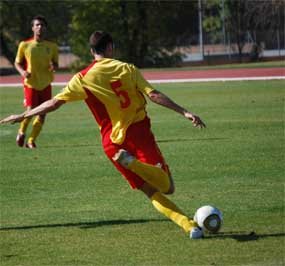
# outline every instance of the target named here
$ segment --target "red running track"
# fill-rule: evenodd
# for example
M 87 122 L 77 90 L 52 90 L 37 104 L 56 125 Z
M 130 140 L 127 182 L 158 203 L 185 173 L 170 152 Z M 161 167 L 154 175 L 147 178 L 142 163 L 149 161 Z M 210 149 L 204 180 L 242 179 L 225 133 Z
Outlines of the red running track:
M 156 70 L 152 71 L 142 70 L 144 77 L 148 80 L 178 79 L 186 79 L 221 78 L 237 78 L 260 77 L 285 77 L 285 68 L 278 67 L 280 68 L 258 68 L 254 69 L 250 68 L 246 69 L 222 69 L 200 70 Z M 18 75 L 14 75 L 10 76 L 0 76 L 0 84 L 18 83 L 22 83 L 22 78 Z M 59 74 L 55 74 L 55 82 L 65 82 L 69 81 L 73 74 Z

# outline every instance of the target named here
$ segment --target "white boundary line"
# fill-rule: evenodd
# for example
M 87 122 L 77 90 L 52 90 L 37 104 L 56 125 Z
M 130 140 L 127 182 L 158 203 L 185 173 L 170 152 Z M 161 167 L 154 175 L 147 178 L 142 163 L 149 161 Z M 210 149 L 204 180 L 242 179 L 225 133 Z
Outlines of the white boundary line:
M 184 83 L 191 82 L 189 83 L 198 82 L 206 82 L 221 81 L 225 82 L 226 81 L 242 81 L 263 80 L 285 80 L 285 76 L 266 76 L 264 77 L 244 77 L 224 78 L 204 78 L 184 79 L 164 79 L 152 80 L 148 80 L 149 82 L 154 84 L 165 83 Z M 22 83 L 0 83 L 0 88 L 3 87 L 17 87 L 22 86 Z M 55 86 L 64 86 L 68 83 L 66 82 L 53 82 L 52 85 Z

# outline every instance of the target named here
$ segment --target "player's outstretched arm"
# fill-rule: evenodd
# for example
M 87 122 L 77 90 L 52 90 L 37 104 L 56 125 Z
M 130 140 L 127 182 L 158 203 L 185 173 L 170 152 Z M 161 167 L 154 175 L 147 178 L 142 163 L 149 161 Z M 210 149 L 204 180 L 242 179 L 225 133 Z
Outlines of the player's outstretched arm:
M 1 120 L 0 119 L 0 124 L 10 123 L 14 124 L 15 123 L 20 122 L 26 118 L 31 117 L 37 115 L 42 115 L 53 111 L 57 109 L 63 104 L 66 102 L 64 101 L 53 98 L 43 103 L 37 107 L 21 114 L 17 114 L 11 115 Z
M 201 121 L 200 117 L 190 112 L 179 105 L 177 104 L 167 96 L 164 94 L 156 90 L 154 90 L 148 94 L 149 99 L 153 102 L 157 104 L 161 105 L 177 112 L 184 116 L 186 118 L 192 121 L 192 124 L 196 127 L 203 128 L 207 127 L 206 126 L 202 120 Z

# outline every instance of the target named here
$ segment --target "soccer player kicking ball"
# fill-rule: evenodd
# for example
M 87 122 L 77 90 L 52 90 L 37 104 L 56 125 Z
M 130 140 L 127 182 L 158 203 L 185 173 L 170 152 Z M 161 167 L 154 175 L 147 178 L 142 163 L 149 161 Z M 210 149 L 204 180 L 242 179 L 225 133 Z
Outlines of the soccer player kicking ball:
M 10 123 L 20 122 L 35 115 L 43 115 L 57 109 L 65 103 L 78 100 L 84 100 L 88 106 L 99 126 L 102 138 L 102 145 L 107 156 L 126 179 L 133 189 L 139 189 L 148 197 L 155 208 L 178 225 L 193 239 L 203 238 L 203 232 L 193 220 L 188 218 L 176 205 L 164 195 L 174 193 L 174 184 L 168 167 L 157 145 L 151 129 L 151 125 L 145 109 L 146 104 L 145 95 L 152 101 L 175 111 L 191 121 L 195 127 L 202 128 L 206 126 L 200 118 L 175 103 L 165 95 L 153 88 L 143 77 L 137 68 L 133 65 L 113 59 L 113 39 L 107 32 L 95 31 L 90 37 L 91 52 L 95 59 L 90 66 L 73 76 L 66 87 L 52 99 L 31 110 L 18 115 L 12 115 L 0 121 L 0 123 Z
M 37 16 L 32 19 L 31 26 L 32 24 L 33 37 L 20 43 L 18 49 L 15 61 L 15 67 L 23 78 L 24 92 L 24 104 L 28 111 L 29 110 L 39 105 L 45 101 L 51 99 L 52 96 L 51 91 L 51 83 L 53 80 L 53 72 L 58 66 L 58 48 L 56 43 L 45 40 L 45 35 L 47 27 L 47 20 L 42 16 Z M 31 133 L 26 143 L 26 147 L 32 149 L 36 148 L 35 140 L 39 135 L 45 120 L 45 114 L 36 117 L 33 122 Z M 28 126 L 31 121 L 32 117 L 24 119 L 21 123 L 17 135 L 16 142 L 19 147 L 23 147 L 25 143 L 26 131 Z

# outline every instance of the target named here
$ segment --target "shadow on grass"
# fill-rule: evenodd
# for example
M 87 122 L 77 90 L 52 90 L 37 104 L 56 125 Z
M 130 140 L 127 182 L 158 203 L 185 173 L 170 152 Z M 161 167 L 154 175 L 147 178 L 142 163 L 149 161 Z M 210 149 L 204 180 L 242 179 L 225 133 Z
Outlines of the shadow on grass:
M 281 233 L 263 234 L 257 234 L 254 232 L 247 233 L 245 232 L 224 232 L 226 233 L 221 233 L 213 234 L 206 236 L 205 239 L 233 239 L 239 242 L 255 241 L 261 239 L 271 237 L 284 237 L 285 235 L 285 233 Z
M 157 139 L 157 143 L 165 143 L 186 142 L 205 141 L 217 141 L 226 140 L 229 138 L 188 138 L 190 139 L 185 138 L 183 139 Z M 95 143 L 85 143 L 77 144 L 79 143 L 74 144 L 70 143 L 72 144 L 57 144 L 56 146 L 54 145 L 44 145 L 44 144 L 40 147 L 49 148 L 57 148 L 76 147 L 90 147 L 94 146 L 97 147 L 102 145 L 99 143 L 93 144 Z
M 69 227 L 77 227 L 81 229 L 88 229 L 100 227 L 105 226 L 122 225 L 135 224 L 139 224 L 153 222 L 164 222 L 169 220 L 163 219 L 135 219 L 133 220 L 111 220 L 105 221 L 89 222 L 69 223 L 48 224 L 34 225 L 21 226 L 7 227 L 2 227 L 1 226 L 0 231 L 19 230 L 28 230 L 35 229 L 48 228 Z
M 204 141 L 210 141 L 225 140 L 229 138 L 191 138 L 187 139 L 185 138 L 183 139 L 166 139 L 162 140 L 164 139 L 159 140 L 158 138 L 157 142 L 159 143 L 170 142 L 187 142 Z

